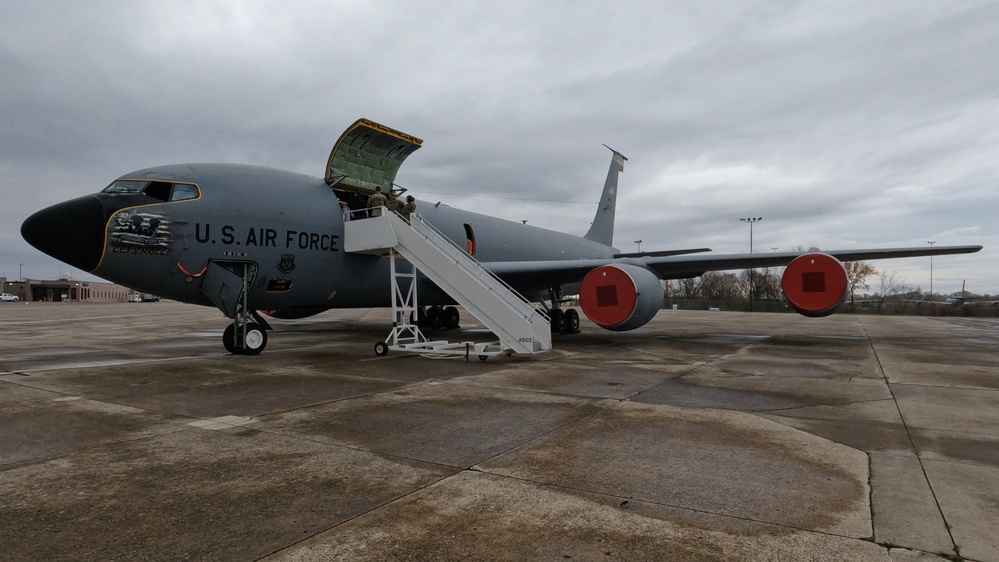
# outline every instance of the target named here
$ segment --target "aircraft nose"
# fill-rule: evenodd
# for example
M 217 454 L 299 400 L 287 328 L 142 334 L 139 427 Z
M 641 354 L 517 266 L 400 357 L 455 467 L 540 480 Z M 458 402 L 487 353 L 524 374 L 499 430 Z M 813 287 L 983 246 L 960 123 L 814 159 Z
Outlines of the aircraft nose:
M 21 235 L 30 244 L 39 250 L 65 263 L 86 271 L 92 271 L 98 267 L 104 251 L 106 218 L 101 201 L 95 196 L 89 195 L 51 206 L 35 213 L 26 219 L 21 226 Z

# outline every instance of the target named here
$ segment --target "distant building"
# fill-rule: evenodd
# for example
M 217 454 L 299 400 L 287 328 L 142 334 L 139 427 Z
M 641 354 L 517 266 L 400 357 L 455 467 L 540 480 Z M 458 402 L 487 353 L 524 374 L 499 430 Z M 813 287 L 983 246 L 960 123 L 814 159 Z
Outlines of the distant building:
M 97 303 L 128 302 L 128 296 L 134 292 L 126 287 L 114 283 L 74 280 L 69 278 L 56 280 L 44 280 L 28 279 L 18 282 L 7 282 L 5 292 L 15 294 L 24 302 L 92 302 Z

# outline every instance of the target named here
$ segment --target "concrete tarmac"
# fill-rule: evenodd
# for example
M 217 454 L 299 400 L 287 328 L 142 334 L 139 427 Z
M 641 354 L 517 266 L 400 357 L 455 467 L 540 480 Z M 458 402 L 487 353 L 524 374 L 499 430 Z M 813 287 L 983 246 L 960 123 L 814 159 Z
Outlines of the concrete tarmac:
M 389 310 L 334 311 L 298 321 L 274 321 L 267 350 L 257 357 L 233 356 L 223 350 L 220 337 L 228 321 L 217 310 L 165 302 L 105 305 L 0 303 L 0 560 L 601 560 L 999 560 L 999 320 L 838 315 L 818 320 L 787 314 L 663 311 L 648 325 L 633 332 L 607 333 L 582 319 L 583 334 L 555 338 L 553 353 L 488 359 L 433 359 L 397 353 L 375 358 L 372 346 L 390 330 Z M 468 316 L 460 330 L 440 334 L 453 341 L 490 339 Z

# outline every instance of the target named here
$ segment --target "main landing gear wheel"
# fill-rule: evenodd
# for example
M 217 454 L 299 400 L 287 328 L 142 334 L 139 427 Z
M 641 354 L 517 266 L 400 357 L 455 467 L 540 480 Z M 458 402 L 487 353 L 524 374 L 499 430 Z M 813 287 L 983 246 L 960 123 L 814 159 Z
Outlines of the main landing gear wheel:
M 255 355 L 261 353 L 267 345 L 267 335 L 265 330 L 259 325 L 255 323 L 247 323 L 246 328 L 245 337 L 236 328 L 235 324 L 230 324 L 225 330 L 223 336 L 223 342 L 225 349 L 231 353 L 245 355 Z
M 574 309 L 571 308 L 566 310 L 564 314 L 565 320 L 565 333 L 570 334 L 580 333 L 580 318 L 578 312 Z
M 388 345 L 384 342 L 377 342 L 374 347 L 375 354 L 380 357 L 387 355 L 389 350 Z
M 449 306 L 443 309 L 442 320 L 443 327 L 450 329 L 455 329 L 459 327 L 460 318 L 460 314 L 456 307 L 452 306 Z
M 441 310 L 435 306 L 431 306 L 426 311 L 425 319 L 427 325 L 432 329 L 439 329 L 442 324 Z
M 551 332 L 562 334 L 566 333 L 566 318 L 564 309 L 554 308 L 549 311 L 550 324 Z

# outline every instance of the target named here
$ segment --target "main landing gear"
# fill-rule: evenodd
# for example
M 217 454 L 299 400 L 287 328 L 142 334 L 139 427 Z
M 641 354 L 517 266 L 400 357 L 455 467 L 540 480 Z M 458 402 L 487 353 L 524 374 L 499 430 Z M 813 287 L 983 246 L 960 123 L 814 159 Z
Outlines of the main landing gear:
M 418 326 L 422 328 L 439 329 L 456 329 L 460 327 L 460 313 L 456 307 L 452 306 L 435 305 L 420 309 L 420 313 L 417 322 Z
M 551 332 L 565 335 L 579 333 L 580 331 L 580 318 L 578 312 L 572 308 L 560 308 L 563 302 L 562 295 L 562 291 L 560 286 L 549 288 L 549 293 L 552 306 L 548 309 L 547 314 L 550 318 Z
M 548 290 L 551 298 L 551 306 L 541 310 L 550 317 L 551 332 L 564 335 L 580 333 L 580 317 L 578 311 L 573 308 L 562 308 L 563 301 L 561 293 L 561 287 L 554 287 Z M 460 321 L 460 313 L 457 308 L 453 306 L 434 305 L 420 308 L 416 324 L 423 329 L 458 329 Z

